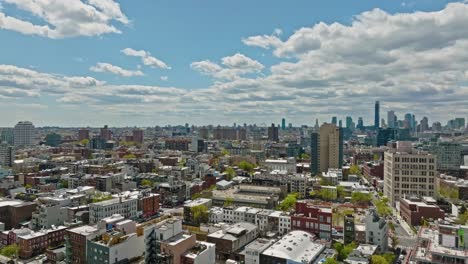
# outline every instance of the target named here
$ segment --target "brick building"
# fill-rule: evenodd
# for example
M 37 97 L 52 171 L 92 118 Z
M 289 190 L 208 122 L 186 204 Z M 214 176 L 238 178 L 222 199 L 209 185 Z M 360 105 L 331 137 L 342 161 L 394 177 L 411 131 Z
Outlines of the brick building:
M 403 219 L 409 224 L 415 226 L 419 226 L 422 219 L 431 219 L 435 220 L 439 219 L 444 219 L 445 215 L 444 211 L 437 206 L 435 200 L 431 197 L 423 197 L 422 199 L 414 198 L 407 198 L 409 199 L 401 198 L 400 201 L 400 214 Z
M 3 222 L 5 225 L 5 231 L 14 228 L 18 228 L 21 222 L 28 221 L 32 218 L 32 214 L 36 208 L 36 204 L 31 202 L 24 202 L 20 200 L 4 199 L 0 199 L 0 222 Z
M 332 231 L 332 212 L 331 208 L 326 208 L 309 205 L 307 201 L 297 201 L 296 204 L 296 209 L 295 214 L 291 216 L 291 224 L 292 230 L 301 230 L 309 232 L 315 234 L 319 237 L 323 239 L 330 239 Z
M 160 195 L 159 194 L 149 193 L 143 193 L 141 197 L 139 197 L 138 203 L 138 207 L 139 211 L 142 211 L 143 217 L 149 217 L 155 215 L 159 210 Z
M 36 255 L 40 254 L 50 247 L 61 245 L 65 240 L 65 234 L 66 226 L 61 226 L 59 227 L 54 227 L 51 229 L 43 230 L 24 235 L 18 236 L 18 243 L 20 248 L 19 255 L 22 258 L 29 258 Z

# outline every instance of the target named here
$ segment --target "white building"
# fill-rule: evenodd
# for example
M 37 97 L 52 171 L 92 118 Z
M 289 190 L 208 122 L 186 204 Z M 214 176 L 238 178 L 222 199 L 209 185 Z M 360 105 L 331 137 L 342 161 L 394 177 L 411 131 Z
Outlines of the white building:
M 296 173 L 296 162 L 295 158 L 289 158 L 287 159 L 269 159 L 265 160 L 264 165 L 267 169 L 268 171 L 279 170 L 284 170 L 288 172 L 289 173 Z
M 19 147 L 23 147 L 32 146 L 34 143 L 34 136 L 35 130 L 34 126 L 31 122 L 27 121 L 19 121 L 15 126 L 13 130 L 14 141 L 14 145 Z
M 326 172 L 322 172 L 322 177 L 324 181 L 330 184 L 335 185 L 340 181 L 344 180 L 343 179 L 343 174 L 341 169 L 328 169 L 328 171 Z
M 245 264 L 260 264 L 260 254 L 274 243 L 274 241 L 266 239 L 260 238 L 258 238 L 246 246 L 243 252 L 245 257 Z
M 379 246 L 381 252 L 385 252 L 387 250 L 388 242 L 388 226 L 385 217 L 379 216 L 376 210 L 372 208 L 368 210 L 365 217 L 366 243 Z
M 135 197 L 126 197 L 120 197 L 100 202 L 94 203 L 89 204 L 89 217 L 90 223 L 95 223 L 104 218 L 109 217 L 115 214 L 119 214 L 125 217 L 130 219 L 138 217 L 138 199 Z
M 384 195 L 388 197 L 392 206 L 396 206 L 397 202 L 406 195 L 427 196 L 434 197 L 435 193 L 435 181 L 437 173 L 436 168 L 436 156 L 431 154 L 423 153 L 416 153 L 400 152 L 393 150 L 385 152 L 384 161 Z

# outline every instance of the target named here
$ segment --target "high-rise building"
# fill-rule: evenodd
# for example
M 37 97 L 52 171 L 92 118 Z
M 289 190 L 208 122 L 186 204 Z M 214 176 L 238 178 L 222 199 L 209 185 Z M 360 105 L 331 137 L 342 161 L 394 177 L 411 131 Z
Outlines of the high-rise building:
M 339 120 L 338 124 L 338 128 L 339 126 L 341 129 L 342 125 L 342 120 Z
M 315 124 L 314 128 L 317 130 L 319 129 L 319 123 L 317 118 Z
M 5 142 L 10 145 L 13 145 L 14 143 L 14 138 L 13 129 L 11 128 L 3 128 L 2 130 L 1 128 L 0 139 L 0 143 Z
M 143 130 L 139 129 L 134 129 L 132 132 L 133 137 L 133 141 L 140 144 L 143 144 L 144 140 L 144 134 Z
M 376 101 L 375 104 L 375 113 L 374 122 L 374 126 L 376 129 L 380 127 L 380 105 L 379 101 Z
M 346 118 L 346 128 L 351 130 L 352 132 L 355 128 L 355 125 L 353 121 L 352 117 L 348 116 Z
M 355 220 L 353 214 L 349 214 L 344 216 L 344 232 L 343 230 L 344 236 L 343 235 L 344 240 L 344 245 L 349 244 L 355 241 Z
M 89 141 L 90 137 L 89 129 L 84 128 L 80 128 L 82 129 L 79 129 L 78 134 L 78 141 L 83 141 L 81 140 L 88 139 Z
M 427 117 L 423 117 L 423 119 L 421 120 L 419 128 L 420 128 L 419 131 L 420 132 L 424 132 L 428 130 L 429 130 L 429 126 L 428 119 Z
M 12 146 L 11 146 L 6 143 L 0 143 L 0 166 L 9 167 L 10 167 L 13 165 L 14 155 L 14 151 Z
M 363 129 L 364 128 L 363 119 L 364 118 L 360 117 L 358 119 L 357 129 Z
M 111 138 L 111 132 L 106 124 L 104 127 L 100 129 L 100 138 L 106 141 L 110 140 Z
M 436 156 L 431 154 L 423 153 L 412 153 L 411 147 L 410 145 L 404 149 L 397 146 L 397 150 L 393 149 L 385 152 L 384 159 L 384 195 L 388 197 L 391 205 L 395 206 L 398 201 L 405 196 L 428 196 L 433 197 L 435 194 L 436 163 Z M 401 144 L 404 145 L 409 142 L 397 142 L 397 145 Z
M 334 116 L 333 115 L 331 123 L 334 125 L 337 125 L 337 118 L 338 117 Z
M 392 109 L 391 111 L 388 111 L 387 116 L 388 129 L 389 128 L 395 128 L 396 126 L 395 113 Z
M 313 132 L 311 135 L 311 161 L 310 170 L 312 175 L 316 175 L 320 172 L 319 169 L 319 154 L 320 156 L 319 149 L 319 133 L 317 132 Z
M 441 172 L 452 173 L 460 170 L 460 167 L 463 163 L 463 148 L 461 143 L 457 142 L 438 142 L 433 148 L 432 154 L 433 153 L 437 155 L 437 170 Z
M 405 113 L 404 120 L 404 126 L 405 128 L 409 128 L 411 131 L 413 123 L 412 119 L 412 115 L 411 113 L 407 113 L 406 115 Z
M 268 128 L 268 138 L 271 142 L 272 141 L 278 142 L 279 140 L 279 134 L 278 127 L 275 127 L 275 124 L 272 124 L 271 127 Z
M 285 118 L 282 118 L 282 127 L 281 125 L 282 130 L 285 130 L 286 128 L 286 122 Z
M 27 121 L 20 121 L 15 125 L 13 133 L 14 139 L 14 145 L 18 147 L 24 147 L 31 146 L 33 145 L 35 129 L 34 126 L 31 122 Z
M 317 173 L 322 172 L 326 172 L 330 168 L 341 168 L 343 160 L 343 137 L 342 128 L 337 127 L 336 125 L 326 123 L 321 126 L 318 134 L 314 133 L 312 134 L 311 153 L 311 171 L 316 167 L 318 168 Z

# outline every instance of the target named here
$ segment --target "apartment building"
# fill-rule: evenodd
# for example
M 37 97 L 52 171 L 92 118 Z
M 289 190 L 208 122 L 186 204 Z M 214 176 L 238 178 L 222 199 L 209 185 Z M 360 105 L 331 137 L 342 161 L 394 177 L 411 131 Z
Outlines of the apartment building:
M 123 196 L 100 202 L 94 203 L 89 204 L 89 215 L 91 224 L 95 223 L 104 218 L 109 217 L 113 215 L 118 214 L 131 219 L 138 217 L 138 201 L 137 197 L 130 196 L 122 197 Z
M 434 155 L 421 152 L 400 152 L 396 150 L 385 151 L 384 178 L 384 195 L 388 197 L 391 204 L 395 206 L 399 199 L 410 195 L 422 197 L 423 196 L 427 196 L 434 197 L 435 193 L 435 181 L 437 173 L 436 168 L 436 156 Z
M 309 205 L 307 201 L 297 201 L 296 204 L 296 209 L 295 214 L 291 216 L 291 226 L 292 230 L 301 230 L 309 232 L 315 234 L 319 237 L 323 239 L 330 239 L 332 232 L 332 212 L 331 208 L 326 208 Z

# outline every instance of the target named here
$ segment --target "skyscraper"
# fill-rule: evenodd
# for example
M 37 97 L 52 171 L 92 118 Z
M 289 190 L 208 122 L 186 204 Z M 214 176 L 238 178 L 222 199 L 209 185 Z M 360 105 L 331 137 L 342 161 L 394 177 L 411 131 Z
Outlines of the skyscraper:
M 358 120 L 357 128 L 359 129 L 363 129 L 364 127 L 363 122 L 363 118 L 361 117 L 359 117 Z
M 395 128 L 396 124 L 395 123 L 395 113 L 392 109 L 391 111 L 388 111 L 387 116 L 388 129 L 389 128 Z
M 380 126 L 380 105 L 379 101 L 376 101 L 375 104 L 375 113 L 374 126 L 377 130 Z
M 337 124 L 337 118 L 338 117 L 334 116 L 333 115 L 331 123 L 336 126 Z
M 348 116 L 346 118 L 346 128 L 352 130 L 356 129 L 355 128 L 355 125 L 353 121 L 352 117 Z
M 133 141 L 140 144 L 143 144 L 144 140 L 144 134 L 143 130 L 139 129 L 135 129 L 132 131 Z
M 100 129 L 100 138 L 107 141 L 111 139 L 111 132 L 106 124 L 104 127 Z
M 268 139 L 271 141 L 275 141 L 275 142 L 279 141 L 279 138 L 278 127 L 275 127 L 275 124 L 272 124 L 271 127 L 268 127 Z
M 11 146 L 6 143 L 0 143 L 0 166 L 10 167 L 13 165 L 14 155 L 13 147 Z
M 34 134 L 35 130 L 34 126 L 31 122 L 27 121 L 20 121 L 15 125 L 13 133 L 14 139 L 14 145 L 17 146 L 22 146 L 24 147 L 33 145 Z
M 342 128 L 337 127 L 336 125 L 324 123 L 320 128 L 319 133 L 313 133 L 311 140 L 311 173 L 316 174 L 322 172 L 328 171 L 329 168 L 341 168 L 343 161 L 343 137 Z
M 286 128 L 286 122 L 285 118 L 282 118 L 282 130 L 285 130 Z

